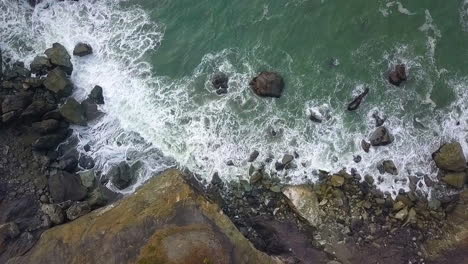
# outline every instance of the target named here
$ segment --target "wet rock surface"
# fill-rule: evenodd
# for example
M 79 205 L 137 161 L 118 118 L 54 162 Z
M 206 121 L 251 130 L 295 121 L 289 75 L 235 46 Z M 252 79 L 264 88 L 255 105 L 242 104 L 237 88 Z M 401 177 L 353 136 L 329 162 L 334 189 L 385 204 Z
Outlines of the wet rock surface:
M 73 55 L 77 56 L 82 57 L 89 55 L 93 53 L 93 49 L 92 48 L 89 44 L 83 43 L 78 43 L 75 47 L 73 51 Z
M 278 73 L 274 72 L 262 72 L 250 82 L 250 85 L 255 94 L 264 97 L 273 97 L 277 98 L 281 97 L 284 87 L 284 81 L 282 77 Z
M 406 67 L 404 64 L 400 64 L 395 66 L 394 70 L 391 71 L 388 78 L 390 83 L 396 86 L 400 86 L 403 82 L 407 80 Z

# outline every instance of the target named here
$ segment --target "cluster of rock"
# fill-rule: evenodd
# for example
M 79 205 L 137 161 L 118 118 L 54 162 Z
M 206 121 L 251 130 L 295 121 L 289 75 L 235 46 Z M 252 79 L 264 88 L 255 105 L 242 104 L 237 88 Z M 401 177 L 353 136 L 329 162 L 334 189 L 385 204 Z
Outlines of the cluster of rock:
M 257 76 L 253 78 L 249 84 L 251 88 L 254 93 L 261 97 L 269 97 L 280 98 L 282 94 L 285 85 L 282 77 L 279 73 L 275 72 L 270 72 L 264 71 Z M 227 93 L 229 78 L 225 73 L 219 72 L 213 75 L 211 79 L 212 86 L 216 89 L 216 93 L 219 95 Z
M 98 105 L 104 103 L 102 87 L 96 86 L 89 95 L 87 99 L 80 103 L 70 96 L 73 92 L 74 86 L 70 79 L 73 68 L 71 57 L 64 46 L 55 42 L 52 47 L 45 51 L 45 56 L 37 56 L 31 63 L 29 69 L 21 62 L 2 61 L 0 54 L 0 65 L 7 65 L 0 69 L 0 139 L 0 149 L 2 153 L 0 160 L 0 241 L 2 248 L 0 252 L 0 262 L 17 254 L 22 254 L 30 248 L 43 230 L 51 226 L 74 220 L 96 208 L 103 206 L 109 201 L 115 199 L 116 195 L 97 182 L 94 173 L 76 172 L 93 169 L 94 165 L 93 159 L 85 153 L 80 153 L 76 148 L 78 140 L 69 125 L 85 125 L 103 114 L 98 109 Z M 92 51 L 89 45 L 79 43 L 73 52 L 78 56 L 90 55 Z

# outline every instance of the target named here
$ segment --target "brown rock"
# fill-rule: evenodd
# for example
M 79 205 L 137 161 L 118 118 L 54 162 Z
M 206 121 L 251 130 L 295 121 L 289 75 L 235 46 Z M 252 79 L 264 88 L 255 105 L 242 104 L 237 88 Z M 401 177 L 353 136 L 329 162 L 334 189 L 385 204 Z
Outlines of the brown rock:
M 284 88 L 284 81 L 282 77 L 278 73 L 274 72 L 262 72 L 249 83 L 253 91 L 258 95 L 264 97 L 273 97 L 277 98 L 281 97 L 282 92 Z

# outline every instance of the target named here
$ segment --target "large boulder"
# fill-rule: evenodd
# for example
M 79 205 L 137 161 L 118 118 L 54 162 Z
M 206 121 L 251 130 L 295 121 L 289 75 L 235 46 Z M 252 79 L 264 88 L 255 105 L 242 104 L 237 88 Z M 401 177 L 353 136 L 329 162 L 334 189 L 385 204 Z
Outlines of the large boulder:
M 278 73 L 274 72 L 262 72 L 249 83 L 253 91 L 258 95 L 264 97 L 273 97 L 277 98 L 281 97 L 284 87 L 284 81 L 282 77 Z
M 30 68 L 31 72 L 37 75 L 45 75 L 52 67 L 52 65 L 47 57 L 43 56 L 36 56 L 32 62 L 31 61 Z
M 131 169 L 127 162 L 123 161 L 118 164 L 112 167 L 106 175 L 106 178 L 110 180 L 114 186 L 115 186 L 119 189 L 124 189 L 128 187 L 133 182 L 134 178 L 131 172 Z
M 92 47 L 88 44 L 84 43 L 78 43 L 75 47 L 73 51 L 73 55 L 81 57 L 89 55 L 93 53 L 93 51 Z
M 389 82 L 394 85 L 397 86 L 401 85 L 402 82 L 407 80 L 406 70 L 406 66 L 403 64 L 398 64 L 400 65 L 396 65 L 394 70 L 391 71 L 389 75 Z
M 370 144 L 373 146 L 382 146 L 390 144 L 393 142 L 393 137 L 388 129 L 384 126 L 380 127 L 378 127 L 371 135 L 370 140 Z
M 446 144 L 442 145 L 437 151 L 432 154 L 432 157 L 436 164 L 438 168 L 448 171 L 461 172 L 466 168 L 466 159 L 462 148 L 459 142 L 453 142 Z
M 226 263 L 253 264 L 278 264 L 282 262 L 255 249 L 216 204 L 212 202 L 189 184 L 182 173 L 176 170 L 170 170 L 152 179 L 135 193 L 110 206 L 94 211 L 71 222 L 45 231 L 36 245 L 22 256 L 9 260 L 8 264 L 33 263 L 39 264 L 118 263 L 158 263 L 173 264 L 202 263 L 222 264 Z
M 65 102 L 59 109 L 60 113 L 65 120 L 71 123 L 79 125 L 86 125 L 86 118 L 85 111 L 80 103 L 79 103 L 73 98 L 68 98 Z
M 54 43 L 52 47 L 46 50 L 45 53 L 50 60 L 51 64 L 54 66 L 60 67 L 62 69 L 68 74 L 70 75 L 71 74 L 73 70 L 73 66 L 71 62 L 71 58 L 68 52 L 64 46 L 58 43 Z
M 298 185 L 296 186 L 288 186 L 283 189 L 283 194 L 288 198 L 288 202 L 291 208 L 296 211 L 296 213 L 306 220 L 312 226 L 317 228 L 320 223 L 320 210 L 317 196 L 310 186 L 304 185 Z
M 227 93 L 229 77 L 224 73 L 220 72 L 218 72 L 212 76 L 211 82 L 214 88 L 218 90 L 215 92 L 219 95 Z
M 45 135 L 37 139 L 32 145 L 33 149 L 38 150 L 51 150 L 58 146 L 66 137 L 68 132 L 64 131 L 59 131 L 57 132 L 49 135 Z
M 466 172 L 464 171 L 460 172 L 451 172 L 447 173 L 442 177 L 442 181 L 446 183 L 452 187 L 460 189 L 464 187 L 467 177 Z
M 3 78 L 6 80 L 19 80 L 30 77 L 31 76 L 31 72 L 27 69 L 24 67 L 24 63 L 22 62 L 16 62 L 11 66 L 13 67 L 7 67 L 4 73 L 2 74 L 4 74 Z
M 56 131 L 60 126 L 60 122 L 54 119 L 48 119 L 40 122 L 36 122 L 32 124 L 32 127 L 41 134 L 47 134 Z
M 348 111 L 353 111 L 358 109 L 362 101 L 367 95 L 369 91 L 369 88 L 365 88 L 365 90 L 354 99 L 347 107 Z
M 41 99 L 37 99 L 39 100 L 36 100 L 32 103 L 21 113 L 21 117 L 23 120 L 34 121 L 39 121 L 44 114 L 56 108 L 56 105 L 50 103 L 45 100 Z
M 59 97 L 63 97 L 70 96 L 72 93 L 73 89 L 73 85 L 72 83 L 66 75 L 64 71 L 59 68 L 55 68 L 55 69 L 49 72 L 44 82 L 44 86 L 49 90 L 56 94 Z
M 53 224 L 58 225 L 62 224 L 64 222 L 65 218 L 62 208 L 56 204 L 42 204 L 41 207 L 42 212 L 48 216 Z
M 84 199 L 87 195 L 86 188 L 82 186 L 80 178 L 78 175 L 70 173 L 64 171 L 60 171 L 53 175 L 50 175 L 48 181 L 49 191 L 51 196 L 55 203 L 63 202 L 68 200 L 75 201 L 79 201 Z
M 98 108 L 97 104 L 93 102 L 94 101 L 89 98 L 80 103 L 84 112 L 84 116 L 85 116 L 87 121 L 92 121 L 102 116 L 103 114 Z

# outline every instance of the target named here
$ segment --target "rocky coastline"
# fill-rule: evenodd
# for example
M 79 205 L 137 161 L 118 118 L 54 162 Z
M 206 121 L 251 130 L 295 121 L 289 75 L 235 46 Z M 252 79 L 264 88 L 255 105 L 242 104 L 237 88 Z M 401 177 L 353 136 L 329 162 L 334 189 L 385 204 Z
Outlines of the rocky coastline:
M 133 183 L 133 167 L 123 161 L 104 175 L 93 169 L 94 161 L 87 153 L 92 146 L 77 149 L 78 137 L 73 131 L 72 126 L 84 126 L 100 117 L 99 105 L 105 104 L 102 87 L 96 85 L 86 99 L 80 103 L 71 97 L 74 88 L 69 76 L 73 71 L 70 54 L 60 43 L 55 43 L 27 67 L 22 63 L 0 57 L 0 115 L 0 263 L 211 263 L 389 263 L 463 263 L 468 257 L 465 249 L 468 245 L 468 217 L 467 164 L 461 144 L 449 141 L 432 155 L 439 172 L 439 182 L 430 182 L 433 193 L 430 198 L 416 190 L 416 182 L 410 182 L 410 192 L 400 192 L 395 199 L 377 189 L 373 177 L 343 170 L 338 172 L 320 171 L 319 182 L 300 185 L 284 185 L 278 177 L 265 171 L 263 162 L 256 161 L 260 153 L 254 150 L 246 159 L 251 165 L 246 174 L 249 180 L 224 183 L 216 172 L 209 183 L 204 183 L 191 173 L 171 170 L 155 177 L 133 194 L 125 197 L 108 189 L 106 185 L 109 181 L 118 189 L 124 189 Z M 280 97 L 285 85 L 281 74 L 263 71 L 250 82 L 252 92 L 262 97 Z M 362 148 L 367 152 L 372 147 L 384 147 L 394 140 L 389 128 L 383 126 L 385 120 L 376 115 L 376 129 L 370 138 L 362 141 Z M 223 73 L 216 73 L 211 80 L 218 96 L 227 93 L 229 77 Z M 275 162 L 276 171 L 294 169 L 298 153 L 291 152 Z M 397 65 L 389 75 L 389 82 L 400 86 L 407 78 L 404 65 Z M 93 48 L 85 43 L 77 43 L 72 56 L 89 56 Z M 398 169 L 390 159 L 379 165 L 383 174 L 398 174 Z M 348 111 L 355 111 L 370 90 L 366 90 L 348 105 Z M 315 116 L 309 118 L 315 122 L 321 121 Z

